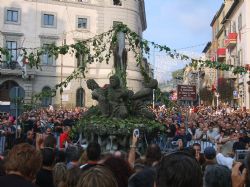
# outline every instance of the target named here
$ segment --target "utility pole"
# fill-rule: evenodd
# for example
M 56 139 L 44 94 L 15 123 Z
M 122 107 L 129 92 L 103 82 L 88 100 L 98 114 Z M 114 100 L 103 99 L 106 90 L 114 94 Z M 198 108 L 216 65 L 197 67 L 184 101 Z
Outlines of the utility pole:
M 198 100 L 198 104 L 200 107 L 200 73 L 201 69 L 199 67 L 198 72 L 198 97 L 199 95 Z

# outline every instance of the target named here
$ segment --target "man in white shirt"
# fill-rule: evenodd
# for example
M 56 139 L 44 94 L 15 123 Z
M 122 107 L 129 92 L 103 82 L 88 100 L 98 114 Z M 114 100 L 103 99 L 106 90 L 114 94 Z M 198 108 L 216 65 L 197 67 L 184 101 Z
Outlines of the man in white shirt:
M 216 157 L 217 163 L 228 167 L 230 169 L 232 169 L 233 164 L 235 159 L 233 158 L 224 156 L 221 152 L 220 154 L 221 147 L 217 146 L 217 153 Z M 235 154 L 236 150 L 244 150 L 246 149 L 246 145 L 242 142 L 235 142 L 233 145 L 233 155 L 235 158 Z

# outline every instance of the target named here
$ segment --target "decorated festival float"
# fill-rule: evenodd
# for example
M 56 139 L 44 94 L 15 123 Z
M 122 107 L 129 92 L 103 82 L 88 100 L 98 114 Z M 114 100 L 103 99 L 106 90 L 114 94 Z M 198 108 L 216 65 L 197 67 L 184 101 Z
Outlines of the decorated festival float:
M 98 105 L 90 108 L 83 117 L 76 127 L 73 128 L 74 133 L 79 133 L 84 136 L 85 143 L 95 140 L 101 144 L 103 150 L 110 151 L 119 150 L 128 148 L 129 140 L 134 129 L 138 129 L 141 135 L 142 145 L 146 145 L 148 141 L 155 137 L 159 131 L 164 131 L 164 127 L 160 122 L 155 121 L 156 117 L 153 111 L 148 107 L 152 101 L 153 90 L 157 88 L 158 84 L 157 80 L 153 79 L 146 83 L 142 89 L 135 93 L 133 91 L 121 86 L 121 79 L 116 75 L 112 75 L 109 80 L 110 80 L 110 84 L 101 87 L 92 79 L 87 80 L 88 88 L 92 90 L 92 98 L 98 102 Z M 143 146 L 141 146 L 142 150 Z

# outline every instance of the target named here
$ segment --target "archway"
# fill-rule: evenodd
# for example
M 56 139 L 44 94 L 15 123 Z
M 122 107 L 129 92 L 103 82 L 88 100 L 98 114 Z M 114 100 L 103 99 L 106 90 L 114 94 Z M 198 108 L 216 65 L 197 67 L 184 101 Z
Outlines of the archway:
M 78 90 L 77 88 L 76 95 L 76 105 L 77 107 L 81 107 L 85 106 L 85 92 L 83 88 L 79 88 Z
M 1 84 L 0 85 L 0 101 L 10 101 L 9 95 L 10 89 L 14 87 L 19 86 L 15 81 L 11 80 L 8 80 L 6 81 Z

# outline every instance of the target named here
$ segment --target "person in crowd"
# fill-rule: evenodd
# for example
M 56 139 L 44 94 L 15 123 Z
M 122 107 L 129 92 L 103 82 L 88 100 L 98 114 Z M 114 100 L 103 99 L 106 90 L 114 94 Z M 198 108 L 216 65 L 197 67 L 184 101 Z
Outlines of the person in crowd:
M 44 143 L 44 147 L 54 149 L 55 151 L 56 147 L 56 140 L 54 136 L 50 134 L 50 135 L 45 136 L 44 141 L 43 145 Z
M 75 146 L 69 146 L 68 148 L 67 146 L 66 152 L 65 150 L 67 161 L 67 169 L 70 169 L 74 167 L 79 167 L 79 160 L 81 156 L 81 152 L 79 147 Z
M 206 147 L 204 151 L 204 154 L 205 162 L 203 166 L 203 171 L 205 171 L 208 166 L 216 164 L 216 150 L 212 147 Z
M 65 126 L 72 127 L 75 123 L 75 122 L 71 114 L 70 113 L 66 113 L 64 116 L 63 125 Z
M 52 172 L 53 174 L 53 181 L 54 187 L 64 187 L 66 182 L 67 169 L 65 163 L 59 163 L 55 164 L 55 165 Z
M 85 171 L 97 165 L 99 160 L 100 160 L 101 152 L 101 148 L 99 144 L 100 143 L 94 142 L 92 142 L 88 144 L 87 149 L 87 159 L 88 159 L 87 163 L 84 164 L 80 166 L 80 169 L 83 171 Z
M 33 183 L 36 179 L 37 174 L 41 166 L 42 162 L 42 156 L 40 152 L 38 151 L 32 146 L 26 143 L 22 143 L 22 144 L 15 145 L 9 152 L 4 161 L 4 165 L 6 173 L 6 176 L 1 176 L 0 179 L 0 186 L 3 187 L 36 187 Z
M 5 133 L 6 139 L 7 149 L 11 149 L 13 147 L 15 140 L 15 135 L 16 129 L 14 125 L 14 122 L 15 120 L 13 116 L 10 116 L 8 120 L 9 121 L 6 121 L 5 129 Z
M 231 172 L 227 167 L 222 165 L 214 164 L 215 165 L 211 165 L 207 166 L 204 176 L 204 179 L 205 187 L 230 187 L 232 186 L 231 177 Z
M 81 169 L 77 167 L 74 167 L 70 169 L 67 172 L 65 186 L 70 187 L 76 187 L 78 182 L 80 178 L 82 173 Z
M 194 143 L 192 146 L 193 150 L 194 148 L 195 153 L 195 157 L 198 162 L 200 161 L 201 149 L 201 145 L 198 143 Z
M 49 136 L 47 135 L 53 135 L 52 130 L 52 128 L 51 127 L 47 127 L 45 133 L 45 135 Z
M 38 173 L 36 179 L 36 184 L 40 187 L 54 187 L 53 178 L 53 174 L 52 174 L 55 158 L 55 152 L 53 148 L 46 147 L 41 150 L 41 151 L 43 158 L 42 167 Z
M 180 135 L 176 135 L 173 139 L 173 141 L 175 141 L 182 140 L 183 144 L 184 147 L 188 147 L 187 146 L 188 141 L 191 141 L 192 139 L 192 135 L 190 133 L 186 133 L 186 130 L 183 126 L 181 129 L 180 127 L 179 134 Z
M 149 145 L 146 151 L 145 158 L 145 163 L 146 165 L 152 167 L 150 166 L 154 166 L 157 165 L 159 161 L 160 161 L 162 156 L 160 147 L 156 144 L 152 144 L 150 145 Z
M 114 156 L 107 158 L 103 163 L 103 165 L 112 171 L 117 181 L 119 187 L 127 187 L 128 185 L 128 181 L 129 177 L 133 174 L 132 168 L 130 166 L 127 161 L 126 161 L 121 158 L 113 157 Z
M 185 152 L 181 151 L 177 151 L 166 155 L 164 156 L 158 166 L 157 174 L 156 179 L 156 187 L 185 187 L 189 186 L 196 187 L 202 187 L 202 172 L 200 166 L 196 160 L 193 156 Z
M 222 148 L 218 147 L 218 154 L 216 155 L 216 159 L 217 163 L 228 167 L 230 169 L 232 169 L 234 161 L 234 158 L 228 157 L 225 157 L 221 152 L 220 154 L 221 149 Z M 233 155 L 232 156 L 234 157 L 236 152 L 236 150 L 245 150 L 246 148 L 246 147 L 245 143 L 241 142 L 235 142 L 233 146 L 232 153 Z
M 242 169 L 244 170 L 240 169 L 242 165 L 242 163 L 236 162 L 233 167 L 232 170 L 231 177 L 232 183 L 232 187 L 245 187 L 247 179 L 249 181 L 248 177 L 247 176 L 247 170 L 246 168 Z M 249 187 L 249 184 L 248 185 Z
M 66 148 L 67 143 L 69 143 L 71 141 L 69 136 L 70 130 L 71 130 L 69 126 L 65 126 L 67 127 L 64 127 L 63 132 L 60 136 L 60 141 L 59 139 L 60 143 L 60 147 L 61 149 Z
M 34 136 L 34 134 L 32 130 L 29 130 L 27 133 L 26 139 L 25 142 L 31 145 L 35 145 Z
M 102 166 L 97 166 L 90 168 L 90 169 L 82 174 L 77 184 L 77 187 L 119 187 L 117 182 L 112 172 L 106 168 Z
M 151 168 L 144 169 L 144 168 L 138 172 L 135 173 L 129 178 L 128 183 L 128 187 L 154 187 L 154 185 L 156 174 L 155 170 L 154 170 Z

